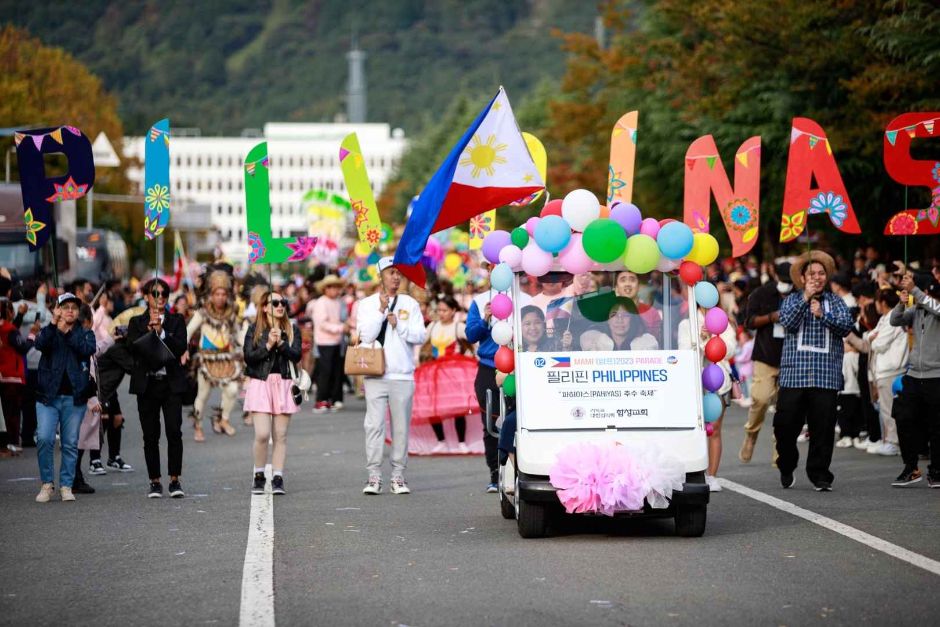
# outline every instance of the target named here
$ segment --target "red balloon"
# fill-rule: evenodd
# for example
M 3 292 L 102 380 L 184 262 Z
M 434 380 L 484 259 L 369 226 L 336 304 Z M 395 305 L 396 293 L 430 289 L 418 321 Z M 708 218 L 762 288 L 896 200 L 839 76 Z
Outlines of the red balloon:
M 727 353 L 727 347 L 724 341 L 719 336 L 714 336 L 706 343 L 704 352 L 706 359 L 714 363 L 718 363 L 724 359 Z
M 687 285 L 692 286 L 703 279 L 703 274 L 702 267 L 696 263 L 691 261 L 683 261 L 679 268 L 679 276 Z
M 562 199 L 555 199 L 548 202 L 543 208 L 540 213 L 540 217 L 544 217 L 552 215 L 562 216 Z
M 508 374 L 513 372 L 514 368 L 514 351 L 507 346 L 501 346 L 497 351 L 494 357 L 495 367 L 501 372 Z
M 659 221 L 660 227 L 662 227 L 669 223 L 674 222 L 676 222 L 676 220 L 671 218 L 666 218 L 668 219 L 662 219 Z

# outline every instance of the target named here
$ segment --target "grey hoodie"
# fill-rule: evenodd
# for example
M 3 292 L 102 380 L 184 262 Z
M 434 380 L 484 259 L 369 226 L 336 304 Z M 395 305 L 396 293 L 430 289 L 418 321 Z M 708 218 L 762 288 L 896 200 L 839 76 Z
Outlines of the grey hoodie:
M 915 306 L 907 309 L 905 303 L 900 303 L 891 311 L 890 322 L 891 326 L 911 326 L 914 333 L 914 344 L 910 354 L 908 375 L 919 379 L 940 378 L 940 302 L 916 287 L 912 291 Z

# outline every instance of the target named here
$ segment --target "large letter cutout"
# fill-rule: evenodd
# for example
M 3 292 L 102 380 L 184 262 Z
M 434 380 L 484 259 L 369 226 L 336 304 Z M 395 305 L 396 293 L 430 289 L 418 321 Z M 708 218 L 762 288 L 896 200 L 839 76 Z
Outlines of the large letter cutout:
M 18 161 L 26 227 L 26 239 L 32 252 L 41 248 L 51 235 L 54 228 L 53 202 L 82 198 L 94 183 L 95 171 L 91 141 L 78 129 L 71 126 L 14 132 L 14 136 Z M 46 178 L 43 154 L 64 153 L 68 160 L 68 173 L 58 177 Z
M 161 234 L 169 223 L 170 215 L 170 159 L 169 155 L 170 135 L 170 121 L 165 118 L 155 123 L 150 129 L 145 141 L 145 207 L 144 230 L 146 239 L 153 239 Z
M 373 192 L 368 176 L 359 142 L 356 133 L 351 133 L 344 138 L 339 149 L 339 158 L 344 181 L 351 205 L 355 213 L 355 224 L 358 233 L 359 241 L 367 245 L 370 251 L 379 245 L 381 234 L 381 222 Z
M 815 122 L 807 118 L 794 118 L 792 125 L 783 206 L 780 242 L 788 242 L 797 238 L 805 229 L 809 215 L 825 213 L 839 230 L 853 235 L 861 232 L 855 213 L 839 172 L 830 143 L 821 127 Z M 810 188 L 813 176 L 817 179 L 818 188 Z
M 686 156 L 684 195 L 684 222 L 696 232 L 709 232 L 710 194 L 713 194 L 731 243 L 733 257 L 739 257 L 748 253 L 758 240 L 760 201 L 760 156 L 761 141 L 759 136 L 754 136 L 743 142 L 736 153 L 734 187 L 729 181 L 712 135 L 707 135 L 697 139 L 689 146 Z
M 314 253 L 317 237 L 274 238 L 271 226 L 271 209 L 269 193 L 269 172 L 270 164 L 266 141 L 256 145 L 246 156 L 244 166 L 245 176 L 247 238 L 251 248 L 248 260 L 250 264 L 266 264 L 301 261 L 306 259 Z
M 607 201 L 608 207 L 615 201 L 620 201 L 626 203 L 632 202 L 638 121 L 638 111 L 632 111 L 621 116 L 612 129 L 608 178 Z
M 887 172 L 894 180 L 903 185 L 928 187 L 932 192 L 930 206 L 924 209 L 910 208 L 906 207 L 891 218 L 887 224 L 884 233 L 888 235 L 934 235 L 940 233 L 940 161 L 913 160 L 910 155 L 910 145 L 915 137 L 933 137 L 936 123 L 940 122 L 940 112 L 911 112 L 900 115 L 888 124 L 884 136 L 884 162 Z

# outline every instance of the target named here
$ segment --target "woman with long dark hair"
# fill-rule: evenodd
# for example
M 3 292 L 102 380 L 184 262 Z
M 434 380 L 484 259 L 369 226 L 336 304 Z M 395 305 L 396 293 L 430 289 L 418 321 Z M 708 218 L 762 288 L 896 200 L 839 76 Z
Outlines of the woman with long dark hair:
M 268 444 L 273 435 L 272 465 L 273 475 L 271 486 L 273 494 L 285 494 L 283 475 L 286 456 L 287 432 L 291 415 L 300 410 L 291 395 L 292 374 L 301 358 L 301 335 L 299 329 L 287 318 L 288 300 L 277 291 L 263 293 L 258 303 L 256 321 L 250 325 L 245 336 L 244 351 L 248 381 L 244 406 L 245 413 L 252 412 L 255 433 L 254 446 L 254 467 L 253 494 L 263 494 L 266 482 L 264 471 L 268 456 Z

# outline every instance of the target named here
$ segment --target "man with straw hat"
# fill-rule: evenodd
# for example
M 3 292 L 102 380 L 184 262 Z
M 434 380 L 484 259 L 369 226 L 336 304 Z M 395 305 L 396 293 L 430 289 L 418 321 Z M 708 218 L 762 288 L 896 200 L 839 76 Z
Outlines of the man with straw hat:
M 346 285 L 345 281 L 335 274 L 329 274 L 314 285 L 321 296 L 315 300 L 312 309 L 312 318 L 314 330 L 314 340 L 318 355 L 316 404 L 313 413 L 324 413 L 328 411 L 336 411 L 342 407 L 343 393 L 343 379 L 342 346 L 344 335 L 348 329 L 342 314 L 343 303 L 340 297 L 342 288 Z
M 835 265 L 832 256 L 820 251 L 811 251 L 799 257 L 789 269 L 795 290 L 781 304 L 779 319 L 785 330 L 774 431 L 778 456 L 777 463 L 783 488 L 790 488 L 795 484 L 794 473 L 799 456 L 796 442 L 804 423 L 809 424 L 810 440 L 805 472 L 817 491 L 830 491 L 834 477 L 829 468 L 833 451 L 837 394 L 843 387 L 842 362 L 844 349 L 842 340 L 851 330 L 853 323 L 851 315 L 843 300 L 826 289 L 834 273 Z

